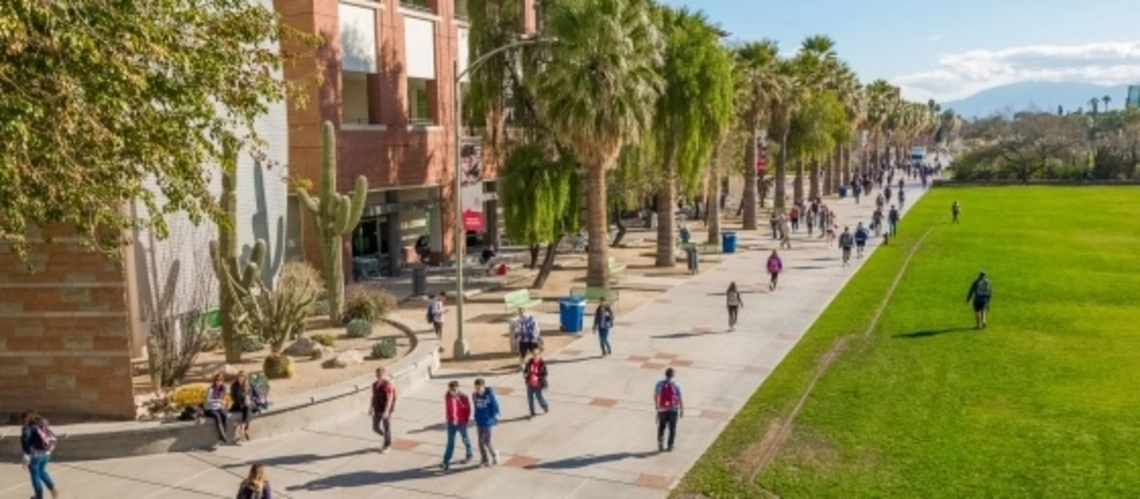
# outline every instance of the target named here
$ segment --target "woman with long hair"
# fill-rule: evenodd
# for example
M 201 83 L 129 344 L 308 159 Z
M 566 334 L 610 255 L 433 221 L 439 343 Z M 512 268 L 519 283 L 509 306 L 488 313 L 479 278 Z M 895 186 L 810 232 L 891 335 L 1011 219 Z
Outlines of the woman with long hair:
M 251 466 L 248 477 L 242 482 L 236 499 L 272 499 L 272 493 L 270 485 L 265 476 L 264 466 L 258 463 Z
M 228 419 L 225 404 L 225 397 L 227 392 L 222 373 L 217 373 L 213 378 L 211 385 L 207 387 L 206 399 L 204 405 L 204 414 L 215 421 L 219 440 L 223 443 L 228 443 L 227 433 Z
M 27 411 L 22 414 L 21 421 L 22 425 L 21 438 L 21 445 L 23 453 L 23 465 L 29 472 L 34 493 L 34 499 L 44 499 L 43 491 L 45 487 L 50 491 L 53 498 L 58 496 L 58 492 L 52 479 L 46 469 L 55 445 L 55 438 L 48 426 L 47 421 L 34 411 Z
M 240 371 L 236 377 L 230 388 L 231 405 L 230 412 L 241 414 L 241 420 L 235 430 L 235 440 L 242 438 L 246 441 L 250 441 L 249 430 L 250 421 L 255 405 L 256 391 L 249 382 L 248 376 L 244 371 Z
M 737 322 L 739 308 L 743 307 L 743 303 L 735 282 L 733 280 L 730 284 L 726 292 L 726 303 L 728 312 L 729 326 L 729 331 L 735 331 L 735 325 Z

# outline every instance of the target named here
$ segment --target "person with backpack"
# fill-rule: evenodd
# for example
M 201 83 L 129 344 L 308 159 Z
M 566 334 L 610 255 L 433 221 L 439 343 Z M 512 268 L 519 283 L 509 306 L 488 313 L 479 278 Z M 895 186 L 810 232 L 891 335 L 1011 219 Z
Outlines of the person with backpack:
M 988 279 L 985 272 L 983 270 L 971 285 L 966 300 L 968 304 L 973 299 L 973 306 L 975 314 L 976 324 L 976 329 L 982 329 L 986 327 L 987 314 L 992 293 L 992 285 Z
M 527 314 L 525 309 L 519 307 L 517 317 L 515 321 L 514 326 L 520 357 L 521 367 L 525 368 L 526 358 L 532 351 L 540 347 L 541 343 L 540 329 L 536 319 L 531 315 Z
M 667 368 L 665 372 L 665 379 L 657 382 L 654 392 L 654 402 L 656 410 L 658 450 L 672 452 L 674 445 L 678 420 L 683 416 L 684 410 L 682 394 L 680 388 L 673 379 L 675 374 L 673 368 Z M 666 430 L 668 430 L 668 441 L 664 439 Z
M 500 407 L 496 396 L 492 388 L 485 385 L 485 381 L 481 378 L 477 378 L 474 383 L 474 391 L 472 397 L 474 408 L 474 418 L 477 430 L 477 436 L 481 459 L 481 466 L 485 467 L 498 464 L 498 454 L 492 443 L 492 429 L 497 423 L 500 418 Z
M 456 435 L 460 436 L 466 451 L 466 457 L 460 464 L 466 464 L 472 459 L 473 453 L 467 429 L 470 423 L 471 415 L 471 402 L 467 395 L 460 391 L 458 381 L 451 381 L 448 385 L 448 390 L 444 397 L 445 407 L 445 415 L 447 427 L 447 440 L 441 468 L 444 472 L 449 471 L 451 461 L 454 451 Z
M 426 318 L 432 326 L 437 337 L 441 342 L 440 348 L 442 352 L 442 335 L 444 324 L 444 318 L 447 311 L 444 304 L 446 294 L 441 292 L 437 295 L 429 295 L 429 302 L 426 314 Z
M 778 277 L 782 270 L 782 261 L 779 256 L 777 251 L 773 250 L 766 263 L 767 270 L 770 275 L 770 281 L 769 288 L 773 291 L 775 290 L 778 282 Z
M 612 354 L 612 349 L 609 340 L 609 334 L 614 324 L 615 315 L 612 308 L 604 297 L 599 300 L 599 304 L 595 310 L 594 317 L 593 331 L 598 334 L 602 356 L 604 357 Z
M 372 430 L 383 438 L 383 444 L 379 452 L 384 453 L 389 452 L 392 442 L 392 437 L 390 421 L 396 398 L 395 387 L 386 377 L 386 367 L 378 367 L 375 372 L 376 378 L 372 385 L 372 393 L 369 410 L 369 414 L 372 418 Z
M 56 438 L 47 421 L 34 411 L 28 411 L 22 414 L 21 420 L 23 427 L 21 431 L 21 446 L 23 453 L 23 465 L 29 472 L 35 499 L 43 499 L 44 495 L 43 491 L 45 487 L 50 491 L 53 498 L 58 496 L 58 491 L 50 475 L 46 469 L 56 444 Z
M 842 258 L 843 266 L 849 266 L 849 261 L 854 243 L 854 237 L 848 227 L 844 227 L 844 231 L 839 237 L 838 244 L 842 251 Z
M 265 472 L 264 465 L 258 463 L 251 465 L 248 477 L 241 483 L 236 499 L 272 499 L 273 496 L 271 487 L 265 476 Z
M 524 366 L 524 381 L 526 385 L 528 407 L 531 419 L 536 416 L 535 404 L 536 400 L 545 413 L 549 413 L 549 406 L 544 396 L 543 391 L 548 387 L 547 376 L 548 374 L 547 367 L 542 357 L 542 349 L 536 347 L 531 352 L 531 357 Z
M 729 330 L 734 332 L 737 321 L 739 309 L 743 306 L 742 299 L 735 282 L 733 280 L 730 284 L 726 292 L 726 303 L 728 312 Z
M 227 391 L 222 373 L 216 373 L 213 378 L 211 385 L 207 387 L 206 394 L 206 399 L 204 405 L 204 415 L 214 420 L 220 443 L 229 444 L 229 439 L 227 435 L 228 419 L 225 402 Z
M 888 236 L 897 236 L 897 229 L 898 223 L 900 219 L 900 215 L 898 210 L 893 204 L 889 210 L 888 217 L 888 221 L 889 225 Z
M 857 257 L 862 259 L 866 244 L 869 238 L 869 232 L 860 221 L 854 234 L 854 237 L 857 250 Z

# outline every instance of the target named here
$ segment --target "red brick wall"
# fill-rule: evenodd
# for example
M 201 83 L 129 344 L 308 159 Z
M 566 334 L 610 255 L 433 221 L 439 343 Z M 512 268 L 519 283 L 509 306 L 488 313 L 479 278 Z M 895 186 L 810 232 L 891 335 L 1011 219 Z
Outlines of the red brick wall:
M 119 419 L 134 419 L 135 412 L 130 371 L 130 330 L 123 265 L 102 255 L 86 251 L 70 238 L 55 238 L 52 243 L 35 243 L 31 249 L 31 270 L 6 246 L 0 245 L 0 406 L 7 412 L 38 410 L 48 416 L 90 416 Z

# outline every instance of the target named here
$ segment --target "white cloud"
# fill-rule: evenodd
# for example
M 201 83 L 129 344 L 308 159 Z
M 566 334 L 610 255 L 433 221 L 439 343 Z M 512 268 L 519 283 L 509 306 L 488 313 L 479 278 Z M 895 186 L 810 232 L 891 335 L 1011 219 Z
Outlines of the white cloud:
M 909 74 L 895 78 L 894 82 L 901 87 L 908 98 L 950 100 L 965 97 L 984 89 L 1021 81 L 1080 81 L 1105 85 L 1111 85 L 1140 81 L 1140 42 L 1112 42 L 1065 46 L 1043 45 L 1019 47 L 995 51 L 979 50 L 942 56 L 939 61 L 939 68 L 931 71 Z

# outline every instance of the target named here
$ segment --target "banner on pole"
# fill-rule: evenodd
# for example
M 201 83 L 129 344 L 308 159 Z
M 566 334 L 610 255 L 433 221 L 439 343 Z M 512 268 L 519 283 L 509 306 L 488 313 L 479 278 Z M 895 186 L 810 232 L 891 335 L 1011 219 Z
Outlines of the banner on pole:
M 460 194 L 462 213 L 462 223 L 465 231 L 481 231 L 485 228 L 482 154 L 480 137 L 462 139 L 460 148 L 461 166 L 461 190 Z

